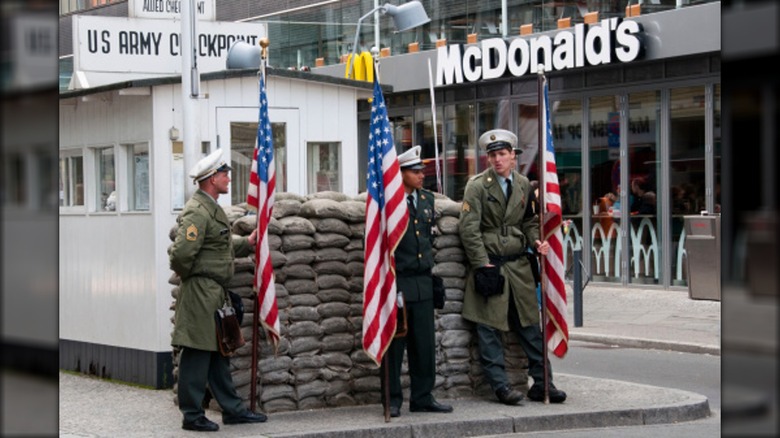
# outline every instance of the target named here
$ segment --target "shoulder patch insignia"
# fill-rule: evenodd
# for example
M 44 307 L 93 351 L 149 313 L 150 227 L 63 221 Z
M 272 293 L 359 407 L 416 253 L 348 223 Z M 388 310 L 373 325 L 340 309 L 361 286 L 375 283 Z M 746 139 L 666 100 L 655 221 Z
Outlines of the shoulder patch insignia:
M 462 205 L 462 211 L 469 212 L 470 210 L 470 205 L 468 204 L 469 203 L 464 201 Z
M 198 235 L 198 230 L 196 226 L 194 225 L 190 225 L 186 230 L 186 239 L 189 241 L 194 241 L 197 239 Z

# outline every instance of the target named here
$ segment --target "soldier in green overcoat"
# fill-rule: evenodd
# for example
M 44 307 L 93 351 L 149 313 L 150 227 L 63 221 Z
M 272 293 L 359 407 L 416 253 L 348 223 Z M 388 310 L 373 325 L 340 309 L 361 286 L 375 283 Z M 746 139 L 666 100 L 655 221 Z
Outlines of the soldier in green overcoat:
M 222 356 L 218 349 L 214 314 L 225 302 L 225 286 L 234 274 L 234 256 L 245 256 L 254 251 L 257 237 L 256 229 L 247 237 L 233 236 L 227 215 L 217 201 L 218 196 L 228 192 L 231 168 L 222 160 L 222 150 L 219 149 L 198 162 L 189 174 L 200 187 L 185 206 L 180 216 L 176 237 L 169 254 L 170 267 L 181 279 L 174 319 L 174 328 L 171 344 L 181 348 L 178 381 L 178 396 L 179 408 L 183 415 L 182 429 L 198 431 L 216 431 L 220 426 L 206 418 L 202 405 L 207 385 L 222 409 L 223 424 L 257 423 L 266 421 L 266 415 L 252 412 L 245 408 L 233 385 L 229 367 L 229 359 Z
M 406 314 L 406 335 L 395 337 L 387 351 L 389 383 L 389 409 L 391 417 L 398 417 L 403 400 L 401 381 L 401 371 L 404 354 L 406 350 L 410 379 L 410 390 L 409 407 L 411 412 L 429 412 L 448 413 L 454 411 L 451 406 L 438 403 L 431 394 L 435 383 L 435 333 L 432 270 L 434 263 L 432 246 L 433 242 L 432 227 L 434 219 L 434 194 L 422 188 L 424 177 L 424 165 L 420 156 L 421 146 L 416 146 L 398 156 L 409 214 L 409 221 L 405 232 L 394 252 L 397 276 L 396 280 L 398 295 L 403 297 L 403 309 L 398 309 L 398 315 Z M 385 385 L 382 389 L 382 399 L 385 404 Z M 381 372 L 383 376 L 385 370 L 383 366 Z
M 536 200 L 529 180 L 514 169 L 517 137 L 512 133 L 501 128 L 484 133 L 479 140 L 479 146 L 486 151 L 491 167 L 470 179 L 466 186 L 459 221 L 459 232 L 470 267 L 467 277 L 462 317 L 476 323 L 481 363 L 485 375 L 500 402 L 510 405 L 518 404 L 524 397 L 522 393 L 511 388 L 505 370 L 501 332 L 512 330 L 517 334 L 529 361 L 529 374 L 535 382 L 527 393 L 530 399 L 541 402 L 544 398 L 543 381 L 544 375 L 543 340 L 540 328 L 540 317 L 535 282 L 528 258 L 524 255 L 528 246 L 535 246 L 539 253 L 547 254 L 549 243 L 540 241 L 540 220 L 529 205 Z M 481 295 L 475 283 L 476 269 L 498 266 L 500 274 L 504 277 L 503 289 L 490 296 Z M 565 400 L 566 394 L 552 385 L 552 374 L 548 360 L 549 396 L 550 402 L 559 403 Z

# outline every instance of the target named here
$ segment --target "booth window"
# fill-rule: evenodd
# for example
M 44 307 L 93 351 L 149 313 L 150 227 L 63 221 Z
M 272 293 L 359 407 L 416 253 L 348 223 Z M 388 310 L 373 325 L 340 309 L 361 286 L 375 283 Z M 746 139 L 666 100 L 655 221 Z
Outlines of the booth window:
M 252 164 L 257 137 L 257 122 L 250 122 L 230 121 L 231 166 L 233 169 L 231 177 L 231 205 L 236 205 L 247 201 L 247 193 Z M 276 192 L 283 192 L 287 191 L 286 164 L 286 131 L 287 127 L 286 123 L 272 123 L 271 127 L 273 138 L 274 157 L 276 181 Z
M 341 187 L 339 166 L 340 158 L 340 148 L 341 144 L 338 142 L 310 142 L 307 146 L 307 174 L 309 175 L 308 192 L 313 193 L 325 191 L 334 191 L 341 192 Z
M 188 176 L 189 170 L 184 168 L 184 145 L 182 141 L 172 141 L 171 146 L 171 156 L 172 160 L 171 175 L 172 201 L 172 206 L 173 210 L 182 210 L 186 202 L 185 195 L 185 184 L 193 184 L 193 180 Z M 210 148 L 210 141 L 201 142 L 201 150 L 199 159 L 206 156 Z
M 149 155 L 149 147 L 147 143 L 123 145 L 127 158 L 127 184 L 128 190 L 127 194 L 129 211 L 150 211 L 150 181 L 149 174 L 150 170 Z
M 59 207 L 71 207 L 84 206 L 84 183 L 83 156 L 79 154 L 59 157 Z
M 112 146 L 94 149 L 95 165 L 97 182 L 96 187 L 96 198 L 97 211 L 116 211 L 117 203 L 117 199 L 115 171 L 115 154 L 114 149 Z

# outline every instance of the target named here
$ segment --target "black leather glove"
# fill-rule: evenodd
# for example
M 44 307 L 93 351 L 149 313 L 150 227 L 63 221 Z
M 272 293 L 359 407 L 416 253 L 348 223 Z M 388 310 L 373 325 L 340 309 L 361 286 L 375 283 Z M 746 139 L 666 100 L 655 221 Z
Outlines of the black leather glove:
M 475 272 L 475 290 L 481 295 L 485 297 L 485 302 L 491 296 L 503 294 L 504 288 L 504 276 L 500 274 L 500 268 L 497 266 L 479 267 Z
M 445 290 L 442 278 L 436 275 L 432 275 L 433 285 L 433 298 L 434 308 L 439 309 L 443 309 L 445 303 L 446 297 Z

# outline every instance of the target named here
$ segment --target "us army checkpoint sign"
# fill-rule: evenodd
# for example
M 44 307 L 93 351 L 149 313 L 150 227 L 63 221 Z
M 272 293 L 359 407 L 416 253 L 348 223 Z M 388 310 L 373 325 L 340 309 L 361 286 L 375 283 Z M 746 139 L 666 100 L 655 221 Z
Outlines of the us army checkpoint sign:
M 125 73 L 149 73 L 169 75 L 181 74 L 182 65 L 181 55 L 182 51 L 181 21 L 172 19 L 150 19 L 73 15 L 74 71 Z M 193 44 L 197 48 L 197 68 L 202 73 L 225 70 L 228 49 L 236 40 L 242 40 L 252 45 L 257 45 L 260 38 L 267 36 L 267 29 L 265 23 L 246 23 L 199 21 L 197 26 L 198 38 Z

